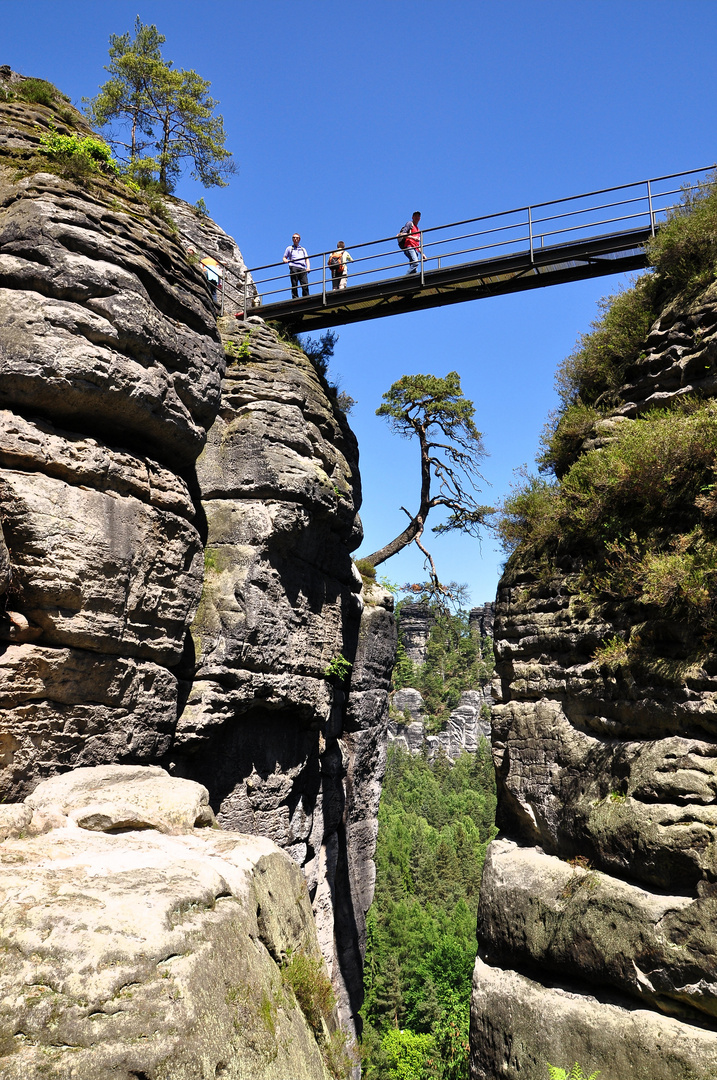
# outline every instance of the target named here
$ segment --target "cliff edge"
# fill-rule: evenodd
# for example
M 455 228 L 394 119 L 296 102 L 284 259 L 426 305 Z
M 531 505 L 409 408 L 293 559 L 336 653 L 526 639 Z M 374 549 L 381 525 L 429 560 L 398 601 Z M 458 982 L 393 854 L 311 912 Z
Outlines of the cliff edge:
M 22 100 L 23 77 L 0 68 L 0 577 L 0 796 L 13 803 L 30 795 L 41 781 L 84 766 L 164 766 L 174 777 L 203 782 L 221 827 L 271 838 L 304 870 L 323 952 L 337 991 L 342 1024 L 353 1031 L 361 998 L 364 917 L 372 896 L 377 804 L 385 750 L 388 680 L 396 641 L 389 598 L 376 589 L 366 596 L 349 554 L 360 540 L 358 455 L 354 438 L 328 387 L 301 351 L 255 319 L 218 319 L 209 286 L 186 249 L 200 245 L 241 276 L 247 272 L 235 240 L 180 201 L 150 199 L 110 175 L 79 176 L 42 150 L 47 133 L 91 135 L 82 118 L 53 87 L 50 105 Z
M 557 484 L 534 481 L 513 505 L 507 527 L 521 535 L 499 586 L 494 642 L 503 698 L 492 713 L 500 837 L 489 848 L 481 891 L 472 1017 L 472 1075 L 475 1080 L 543 1080 L 547 1062 L 568 1067 L 578 1061 L 587 1075 L 597 1068 L 604 1080 L 672 1080 L 677 1077 L 707 1080 L 717 1074 L 717 943 L 714 926 L 716 896 L 717 688 L 713 628 L 712 552 L 715 539 L 712 501 L 717 425 L 714 403 L 717 369 L 717 296 L 711 253 L 706 272 L 666 299 L 666 270 L 659 268 L 622 297 L 580 354 L 580 390 L 553 437 L 551 453 L 560 459 Z M 609 351 L 619 332 L 621 352 Z

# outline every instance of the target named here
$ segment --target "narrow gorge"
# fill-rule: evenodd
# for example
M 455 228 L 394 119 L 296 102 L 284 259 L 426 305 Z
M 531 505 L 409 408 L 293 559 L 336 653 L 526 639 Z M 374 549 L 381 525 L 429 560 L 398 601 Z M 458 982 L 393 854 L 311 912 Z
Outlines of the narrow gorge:
M 622 295 L 562 371 L 563 408 L 545 438 L 543 470 L 505 504 L 501 528 L 509 553 L 495 602 L 461 615 L 471 652 L 438 714 L 398 669 L 424 659 L 431 613 L 405 605 L 398 664 L 393 596 L 352 561 L 362 539 L 359 448 L 333 387 L 292 337 L 247 311 L 219 313 L 196 253 L 216 259 L 253 293 L 240 248 L 200 207 L 142 190 L 108 169 L 80 170 L 47 154 L 47 135 L 93 137 L 82 115 L 48 83 L 44 103 L 24 95 L 25 77 L 0 66 L 0 952 L 0 1077 L 15 1080 L 358 1080 L 368 914 L 374 894 L 378 811 L 389 740 L 397 744 L 386 877 L 417 924 L 439 890 L 462 912 L 467 995 L 475 919 L 448 872 L 460 857 L 444 842 L 438 862 L 426 840 L 419 873 L 411 866 L 398 806 L 430 796 L 425 836 L 460 826 L 455 851 L 472 851 L 470 899 L 478 908 L 470 1041 L 470 1080 L 547 1080 L 548 1065 L 599 1070 L 600 1080 L 713 1080 L 717 1075 L 717 723 L 717 616 L 714 601 L 717 544 L 717 194 L 706 189 L 650 243 L 656 268 Z M 398 1030 L 398 983 L 389 936 L 367 994 L 375 1014 Z M 442 1044 L 468 1053 L 467 1036 L 456 1022 Z M 413 1010 L 428 1027 L 431 985 Z M 497 784 L 497 839 L 490 755 L 489 736 Z M 466 823 L 449 821 L 452 806 L 464 807 Z M 445 941 L 431 941 L 437 971 Z

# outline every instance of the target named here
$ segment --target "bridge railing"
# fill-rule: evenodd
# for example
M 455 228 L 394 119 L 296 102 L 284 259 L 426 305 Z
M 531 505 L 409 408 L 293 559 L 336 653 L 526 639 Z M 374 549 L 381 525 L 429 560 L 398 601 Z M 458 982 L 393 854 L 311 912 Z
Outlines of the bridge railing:
M 700 168 L 455 222 L 421 229 L 418 275 L 423 283 L 426 272 L 514 255 L 528 255 L 531 261 L 547 249 L 602 237 L 644 231 L 654 234 L 659 225 L 705 182 L 716 165 Z M 345 246 L 351 257 L 343 290 L 347 292 L 359 285 L 390 280 L 408 272 L 409 265 L 403 251 L 398 248 L 396 235 Z M 282 261 L 249 269 L 242 297 L 243 310 L 293 299 L 300 305 L 302 300 L 302 286 L 297 283 L 292 287 L 288 265 Z M 310 269 L 307 273 L 307 284 L 311 295 L 321 294 L 324 303 L 335 302 L 339 295 L 331 295 L 341 280 L 333 278 L 328 260 L 334 249 L 309 254 Z

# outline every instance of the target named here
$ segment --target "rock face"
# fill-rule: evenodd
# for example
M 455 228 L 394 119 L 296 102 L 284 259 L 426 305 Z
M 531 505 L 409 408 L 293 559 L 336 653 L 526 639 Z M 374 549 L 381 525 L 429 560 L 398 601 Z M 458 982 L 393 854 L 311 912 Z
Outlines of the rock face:
M 416 689 L 408 688 L 393 692 L 392 705 L 394 713 L 407 713 L 412 717 L 409 722 L 401 723 L 391 719 L 388 726 L 388 739 L 412 754 L 417 755 L 427 751 L 429 760 L 433 760 L 438 752 L 443 753 L 449 761 L 454 761 L 464 752 L 475 753 L 482 738 L 490 739 L 491 731 L 490 720 L 484 715 L 485 707 L 493 703 L 490 683 L 477 689 L 463 691 L 458 704 L 449 717 L 445 730 L 435 734 L 427 734 L 425 724 L 425 706 L 421 695 Z
M 304 867 L 317 916 L 320 938 L 341 993 L 344 1017 L 354 1016 L 361 1002 L 360 958 L 365 934 L 365 913 L 373 891 L 372 858 L 386 734 L 388 680 L 395 647 L 390 595 L 375 587 L 365 602 L 350 554 L 362 537 L 357 512 L 360 496 L 356 442 L 341 413 L 333 407 L 311 363 L 255 317 L 246 322 L 232 318 L 220 320 L 228 361 L 219 413 L 196 469 L 207 529 L 204 595 L 192 628 L 196 658 L 188 677 L 188 697 L 178 724 L 172 752 L 177 771 L 208 786 L 221 826 L 269 836 Z M 351 664 L 350 681 L 331 674 L 332 663 L 342 656 Z
M 13 799 L 30 792 L 40 778 L 75 765 L 128 761 L 158 761 L 169 749 L 177 713 L 178 683 L 175 672 L 202 589 L 203 545 L 185 472 L 199 453 L 219 404 L 224 357 L 205 281 L 187 262 L 179 236 L 128 191 L 126 196 L 101 179 L 90 190 L 52 173 L 35 173 L 15 183 L 11 173 L 37 147 L 38 132 L 55 122 L 61 132 L 71 130 L 53 108 L 0 102 L 6 157 L 0 161 L 0 511 L 3 537 L 0 558 L 6 608 L 0 620 L 0 710 L 0 796 Z
M 543 1080 L 546 1061 L 569 1066 L 575 1061 L 607 1078 L 711 1080 L 717 1073 L 716 807 L 717 761 L 714 673 L 708 664 L 672 685 L 645 672 L 612 672 L 592 659 L 596 647 L 630 623 L 630 610 L 616 603 L 612 619 L 589 612 L 568 575 L 541 575 L 517 554 L 510 561 L 499 588 L 494 638 L 503 699 L 493 710 L 493 747 L 498 779 L 498 821 L 503 837 L 490 846 L 481 891 L 472 1019 L 472 1077 L 476 1080 Z M 714 394 L 717 333 L 717 289 L 713 286 L 690 306 L 668 310 L 652 329 L 633 384 L 623 388 L 616 416 L 602 422 L 590 445 L 610 436 L 611 425 L 629 423 L 651 404 L 666 402 L 694 388 Z
M 324 953 L 339 995 L 342 1020 L 351 1025 L 360 1004 L 366 911 L 372 898 L 377 807 L 385 752 L 388 680 L 396 647 L 390 596 L 375 588 L 366 597 L 350 557 L 361 536 L 356 442 L 345 420 L 303 353 L 282 343 L 260 320 L 224 319 L 220 336 L 209 286 L 187 255 L 188 245 L 213 254 L 241 281 L 246 269 L 234 240 L 184 204 L 169 200 L 169 215 L 156 216 L 141 198 L 111 179 L 96 178 L 88 185 L 33 167 L 41 131 L 90 133 L 77 113 L 62 102 L 51 107 L 1 100 L 0 113 L 0 797 L 14 805 L 47 778 L 77 767 L 114 764 L 167 766 L 175 779 L 202 780 L 221 827 L 273 838 L 305 871 Z M 111 810 L 103 801 L 86 811 L 100 829 L 118 817 L 134 829 L 131 807 Z M 0 813 L 0 835 L 11 835 L 27 810 Z M 2 85 L 16 86 L 19 78 L 0 69 Z M 275 1075 L 300 1075 L 285 1062 Z
M 286 978 L 286 962 L 293 952 L 308 956 L 320 973 L 321 957 L 306 884 L 298 867 L 269 840 L 195 826 L 211 824 L 206 789 L 156 768 L 106 766 L 80 769 L 41 783 L 25 804 L 3 805 L 1 820 L 25 817 L 24 838 L 9 836 L 0 845 L 0 940 L 4 957 L 0 978 L 0 1074 L 7 1080 L 49 1076 L 62 1080 L 111 1080 L 151 1076 L 155 1080 L 195 1080 L 199 1077 L 329 1080 L 328 1051 L 337 1028 L 335 1012 L 308 1020 Z
M 401 608 L 401 640 L 405 650 L 406 657 L 415 664 L 423 664 L 426 656 L 426 647 L 434 621 L 434 616 L 428 604 L 405 602 Z
M 491 601 L 470 610 L 469 615 L 469 624 L 471 631 L 482 638 L 487 637 L 493 637 L 494 631 L 495 607 L 495 602 Z

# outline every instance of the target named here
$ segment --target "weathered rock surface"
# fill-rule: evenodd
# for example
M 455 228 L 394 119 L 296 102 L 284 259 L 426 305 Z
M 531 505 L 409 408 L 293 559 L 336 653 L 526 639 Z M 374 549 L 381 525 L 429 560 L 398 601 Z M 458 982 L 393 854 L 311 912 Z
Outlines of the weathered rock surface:
M 393 715 L 407 712 L 413 718 L 406 723 L 394 719 L 389 722 L 388 731 L 389 742 L 395 742 L 408 752 L 415 755 L 427 752 L 430 761 L 440 752 L 450 761 L 455 761 L 463 752 L 475 753 L 482 738 L 490 739 L 491 729 L 490 720 L 484 715 L 486 706 L 492 704 L 491 684 L 487 683 L 478 689 L 463 691 L 458 704 L 451 713 L 444 730 L 436 734 L 427 734 L 425 704 L 421 694 L 410 687 L 394 692 L 391 697 Z
M 499 586 L 494 638 L 502 701 L 492 709 L 493 750 L 498 782 L 498 821 L 503 837 L 490 846 L 481 889 L 478 960 L 474 979 L 472 1058 L 473 1080 L 543 1080 L 546 1061 L 569 1066 L 574 1061 L 606 1078 L 711 1080 L 717 1073 L 717 938 L 714 931 L 717 870 L 717 681 L 711 662 L 689 668 L 678 682 L 644 670 L 613 669 L 592 659 L 597 647 L 634 624 L 634 614 L 618 600 L 599 611 L 589 610 L 568 565 L 540 572 L 515 553 Z M 649 408 L 691 391 L 714 394 L 717 351 L 717 288 L 713 285 L 691 304 L 673 305 L 655 324 L 614 415 L 597 424 L 584 449 L 600 448 L 616 429 Z
M 426 647 L 435 618 L 428 604 L 404 602 L 401 609 L 401 638 L 407 659 L 416 664 L 423 664 L 425 660 Z
M 377 806 L 385 752 L 388 680 L 396 646 L 390 597 L 377 588 L 366 597 L 349 554 L 361 541 L 356 439 L 305 355 L 279 341 L 260 319 L 222 321 L 223 342 L 207 282 L 187 254 L 188 245 L 215 256 L 241 284 L 247 272 L 234 240 L 182 202 L 168 203 L 176 228 L 127 188 L 102 177 L 87 187 L 46 171 L 14 179 L 17 164 L 31 170 L 42 131 L 90 133 L 72 107 L 27 106 L 17 101 L 0 105 L 0 799 L 40 798 L 45 778 L 86 766 L 163 764 L 179 777 L 203 780 L 221 826 L 267 836 L 283 847 L 304 870 L 343 1017 L 350 1021 L 360 1006 L 365 914 L 372 898 Z M 142 801 L 115 805 L 105 792 L 102 803 L 90 800 L 79 816 L 99 829 L 164 828 Z M 0 836 L 17 837 L 27 826 L 26 811 L 0 811 Z M 325 672 L 343 656 L 353 665 L 345 682 Z M 56 812 L 36 809 L 35 831 L 56 821 Z M 279 1057 L 275 1076 L 302 1075 Z
M 611 1080 L 646 1078 L 650 1080 L 711 1080 L 717 1073 L 717 1043 L 713 1033 L 619 999 L 595 995 L 584 987 L 579 990 L 550 982 L 544 976 L 532 978 L 509 968 L 489 966 L 479 958 L 475 966 L 471 1015 L 471 1076 L 493 1080 L 521 1076 L 545 1078 L 547 1061 L 569 1069 L 576 1060 L 585 1069 L 605 1065 L 600 1074 Z
M 360 494 L 355 440 L 341 413 L 333 406 L 312 365 L 300 351 L 288 348 L 259 318 L 248 320 L 220 319 L 228 359 L 220 412 L 196 467 L 207 525 L 204 593 L 193 627 L 195 662 L 187 674 L 188 696 L 178 723 L 172 754 L 178 772 L 206 784 L 222 827 L 268 835 L 304 867 L 318 920 L 320 937 L 342 999 L 343 1016 L 355 1016 L 361 997 L 360 963 L 365 915 L 373 890 L 372 860 L 379 784 L 383 765 L 388 682 L 396 642 L 389 597 L 376 587 L 367 605 L 361 595 L 361 580 L 349 556 L 362 537 L 357 512 Z M 340 655 L 352 664 L 350 686 L 325 673 Z M 348 828 L 357 845 L 348 846 Z
M 218 406 L 224 357 L 205 280 L 187 261 L 180 237 L 127 188 L 99 178 L 90 188 L 51 173 L 35 173 L 17 182 L 14 169 L 36 151 L 40 134 L 53 123 L 60 132 L 88 131 L 71 107 L 28 106 L 17 101 L 0 103 L 4 134 L 0 149 L 0 302 L 0 591 L 5 597 L 0 623 L 0 796 L 12 799 L 27 793 L 43 777 L 70 766 L 122 761 L 157 761 L 167 752 L 177 715 L 177 666 L 202 589 L 202 542 L 185 473 L 199 452 Z
M 32 1080 L 49 1075 L 60 1080 L 129 1080 L 133 1077 L 172 1080 L 221 1077 L 230 1080 L 330 1080 L 321 1049 L 336 1026 L 335 1016 L 328 1015 L 317 1038 L 280 970 L 292 951 L 321 959 L 307 888 L 299 868 L 268 839 L 193 827 L 196 813 L 206 811 L 207 792 L 198 785 L 172 778 L 160 769 L 111 767 L 83 770 L 42 783 L 28 804 L 3 807 L 0 830 L 10 810 L 39 819 L 40 834 L 0 842 L 0 942 L 4 959 L 0 975 L 0 1074 L 7 1080 Z M 105 832 L 97 816 L 87 817 L 93 799 L 112 810 Z M 130 821 L 123 827 L 121 808 L 131 808 Z

